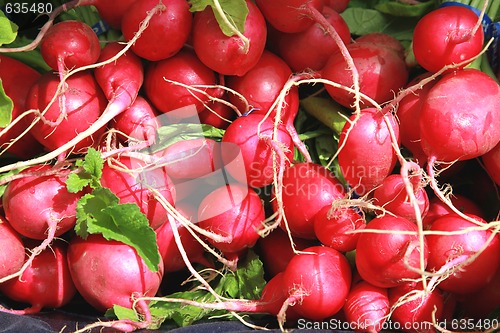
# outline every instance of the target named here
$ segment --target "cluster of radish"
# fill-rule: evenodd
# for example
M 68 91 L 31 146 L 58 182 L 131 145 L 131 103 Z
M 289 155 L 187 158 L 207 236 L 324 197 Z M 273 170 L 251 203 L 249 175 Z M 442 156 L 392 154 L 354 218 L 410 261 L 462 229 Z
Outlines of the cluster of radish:
M 226 300 L 198 306 L 275 315 L 281 325 L 291 325 L 300 318 L 318 322 L 338 317 L 359 331 L 379 332 L 388 319 L 401 324 L 400 328 L 411 333 L 430 329 L 457 313 L 482 319 L 500 304 L 497 286 L 500 281 L 500 246 L 498 217 L 485 215 L 480 205 L 463 195 L 453 195 L 437 181 L 449 166 L 478 159 L 495 190 L 500 181 L 500 86 L 494 77 L 468 66 L 488 45 L 477 14 L 465 6 L 446 6 L 427 13 L 415 27 L 411 52 L 418 64 L 418 76 L 406 61 L 408 52 L 398 40 L 380 32 L 353 38 L 341 14 L 349 2 L 316 0 L 244 1 L 247 15 L 240 29 L 226 17 L 217 0 L 209 7 L 201 1 L 171 0 L 106 1 L 74 0 L 54 12 L 35 43 L 52 71 L 42 73 L 0 54 L 0 76 L 5 92 L 13 100 L 12 122 L 0 132 L 4 150 L 17 161 L 0 167 L 5 187 L 0 225 L 0 292 L 9 299 L 31 305 L 23 310 L 1 309 L 19 315 L 67 305 L 78 293 L 100 313 L 116 305 L 133 308 L 143 316 L 141 322 L 122 320 L 98 323 L 124 331 L 150 327 L 152 320 L 147 304 L 173 272 L 186 269 L 209 288 L 194 266 L 215 267 L 219 262 L 234 271 L 249 249 L 259 254 L 269 279 L 259 300 Z M 155 233 L 160 262 L 152 271 L 133 247 L 95 232 L 84 238 L 74 232 L 79 213 L 76 206 L 92 192 L 107 189 L 123 203 L 136 205 Z M 336 154 L 337 170 L 316 162 L 293 124 L 301 106 L 301 87 L 323 85 L 320 93 L 345 111 Z M 102 45 L 90 27 L 79 21 L 52 22 L 59 13 L 72 7 L 94 5 L 105 22 L 123 33 L 123 41 Z M 162 146 L 161 126 L 191 124 L 194 120 L 221 130 L 221 138 L 176 138 L 172 144 Z M 67 188 L 68 177 L 90 167 L 79 163 L 92 147 L 104 162 L 95 185 L 91 179 L 77 190 Z

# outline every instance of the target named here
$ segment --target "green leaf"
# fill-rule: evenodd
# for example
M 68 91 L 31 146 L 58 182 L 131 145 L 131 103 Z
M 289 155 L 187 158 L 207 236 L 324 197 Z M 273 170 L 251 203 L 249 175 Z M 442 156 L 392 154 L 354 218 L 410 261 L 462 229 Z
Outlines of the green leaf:
M 351 32 L 351 34 L 360 36 L 368 33 L 375 32 L 382 32 L 390 22 L 391 18 L 374 9 L 354 8 L 347 8 L 341 15 L 344 19 L 348 26 Z
M 408 4 L 396 1 L 387 2 L 381 3 L 375 6 L 375 9 L 383 13 L 395 16 L 408 17 L 420 17 L 436 7 L 436 1 L 432 1 L 422 2 L 418 4 Z
M 208 138 L 220 141 L 225 131 L 207 124 L 185 123 L 180 123 L 178 124 L 173 124 L 160 127 L 157 131 L 157 142 L 152 147 L 148 148 L 148 151 L 153 152 L 157 152 L 179 141 L 201 138 Z
M 52 70 L 46 63 L 41 54 L 39 48 L 28 51 L 4 53 L 5 55 L 17 60 L 18 60 L 42 73 Z M 24 36 L 20 35 L 11 43 L 3 47 L 16 48 L 25 46 L 31 43 L 33 39 L 30 39 Z
M 100 187 L 100 179 L 102 175 L 102 170 L 104 165 L 104 161 L 101 156 L 99 152 L 93 148 L 89 148 L 89 149 L 83 160 L 76 161 L 75 165 L 83 169 L 80 172 L 72 173 L 68 176 L 66 183 L 68 191 L 74 193 L 81 191 L 85 187 L 89 185 L 94 189 Z
M 18 30 L 18 26 L 14 23 L 9 20 L 1 10 L 0 13 L 0 46 L 4 44 L 8 44 L 13 42 L 16 39 Z
M 248 13 L 248 8 L 244 0 L 190 0 L 191 8 L 190 7 L 191 12 L 203 11 L 209 5 L 212 9 L 216 19 L 223 33 L 228 37 L 235 35 L 234 28 L 241 33 L 244 33 L 245 27 L 245 23 Z M 223 12 L 223 16 L 216 8 L 215 1 L 219 1 L 218 2 Z M 226 20 L 222 17 L 225 16 Z
M 6 94 L 2 84 L 2 80 L 0 78 L 0 126 L 1 128 L 5 128 L 11 122 L 12 118 L 12 113 L 14 106 L 14 104 L 11 98 Z

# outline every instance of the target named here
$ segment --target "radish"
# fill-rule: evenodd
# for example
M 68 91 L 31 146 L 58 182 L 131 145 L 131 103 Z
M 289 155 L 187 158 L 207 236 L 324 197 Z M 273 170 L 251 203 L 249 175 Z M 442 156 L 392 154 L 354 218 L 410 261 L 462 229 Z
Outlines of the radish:
M 6 249 L 0 253 L 0 280 L 13 274 L 20 270 L 22 268 L 25 258 L 25 248 L 20 234 L 15 231 L 9 224 L 4 217 L 0 217 L 0 248 Z
M 273 187 L 273 196 L 276 196 L 277 191 L 281 191 L 282 209 L 286 218 L 287 226 L 283 220 L 280 226 L 285 230 L 288 228 L 293 236 L 308 239 L 316 239 L 316 235 L 314 229 L 314 216 L 324 207 L 332 204 L 333 200 L 344 198 L 345 194 L 344 188 L 341 182 L 337 179 L 333 173 L 321 165 L 314 163 L 298 163 L 285 169 L 282 181 L 282 188 Z M 272 201 L 272 205 L 275 212 L 280 212 L 280 206 L 277 201 L 278 197 Z
M 124 15 L 127 10 L 135 0 L 124 0 L 117 2 L 112 2 L 104 0 L 83 0 L 82 2 L 86 1 L 97 8 L 100 17 L 110 26 L 115 29 L 119 30 L 121 27 L 121 23 Z
M 344 305 L 351 286 L 351 268 L 345 256 L 336 250 L 328 247 L 319 246 L 315 246 L 304 249 L 304 252 L 296 255 L 291 259 L 283 274 L 283 284 L 287 291 L 289 296 L 288 300 L 289 304 L 293 304 L 292 309 L 300 316 L 310 320 L 323 320 L 332 316 L 339 312 Z
M 156 190 L 165 200 L 172 204 L 176 201 L 175 189 L 170 178 L 163 167 L 159 166 L 150 165 L 136 158 L 122 156 L 112 164 L 105 164 L 102 171 L 101 182 L 102 186 L 111 190 L 119 199 L 119 203 L 133 203 L 137 204 L 141 211 L 147 218 L 152 228 L 156 229 L 166 221 L 166 210 L 155 195 Z
M 204 109 L 206 104 L 210 99 L 209 92 L 215 94 L 214 89 L 198 88 L 202 91 L 193 91 L 185 86 L 204 85 L 215 85 L 217 82 L 216 73 L 201 62 L 191 50 L 187 49 L 183 49 L 174 56 L 157 62 L 150 62 L 147 66 L 144 86 L 145 92 L 148 98 L 159 111 L 166 113 L 180 109 L 187 106 L 194 105 L 198 113 Z M 189 113 L 184 116 L 181 112 L 176 112 L 174 117 L 187 117 L 193 115 Z
M 469 318 L 480 319 L 485 319 L 500 306 L 500 290 L 498 286 L 500 282 L 500 269 L 497 270 L 493 278 L 478 291 L 465 295 L 461 295 L 457 305 L 459 313 L 463 313 L 464 316 Z
M 254 246 L 260 236 L 259 231 L 263 228 L 264 214 L 264 208 L 260 198 L 254 190 L 244 185 L 236 183 L 222 186 L 219 187 L 206 196 L 200 204 L 198 208 L 198 226 L 219 236 L 221 238 L 211 237 L 207 241 L 226 255 L 232 255 L 246 249 Z
M 64 146 L 81 132 L 86 131 L 99 118 L 106 106 L 106 99 L 91 72 L 85 71 L 74 74 L 66 80 L 67 86 L 65 87 L 63 105 L 60 104 L 58 99 L 48 107 L 53 97 L 56 93 L 60 80 L 57 76 L 50 72 L 45 73 L 30 89 L 27 101 L 27 108 L 40 110 L 42 119 L 31 115 L 25 118 L 28 126 L 33 121 L 37 120 L 30 132 L 46 149 L 53 150 Z M 105 131 L 105 123 L 91 135 L 72 146 L 72 153 L 81 153 L 99 141 L 99 136 Z M 43 112 L 48 106 L 47 112 Z
M 386 33 L 380 32 L 371 32 L 358 37 L 353 41 L 356 43 L 371 43 L 375 45 L 382 46 L 390 49 L 397 53 L 400 57 L 404 59 L 405 55 L 405 48 L 400 41 L 396 38 Z
M 236 75 L 240 76 L 244 74 L 256 64 L 260 58 L 264 50 L 267 36 L 266 22 L 259 9 L 252 1 L 245 0 L 248 10 L 244 25 L 243 36 L 247 41 L 242 40 L 242 36 L 234 35 L 230 37 L 226 36 L 222 31 L 215 17 L 213 10 L 209 6 L 202 11 L 194 13 L 194 18 L 192 32 L 192 45 L 197 56 L 206 66 L 219 73 L 225 75 Z
M 325 6 L 328 6 L 340 13 L 342 13 L 348 6 L 350 2 L 349 0 L 326 0 L 325 2 Z
M 400 217 L 395 217 L 388 214 L 375 218 L 367 224 L 366 229 L 359 237 L 356 248 L 356 266 L 361 277 L 366 281 L 373 285 L 384 288 L 394 287 L 402 283 L 407 279 L 415 279 L 420 277 L 419 269 L 425 269 L 429 252 L 426 240 L 419 238 L 416 224 Z M 368 232 L 368 230 L 374 230 L 374 232 Z M 376 231 L 384 231 L 379 233 Z
M 51 27 L 44 36 L 40 44 L 40 51 L 45 62 L 53 69 L 57 71 L 62 75 L 66 70 L 90 65 L 96 62 L 99 57 L 101 50 L 98 37 L 89 25 L 80 21 L 69 20 L 60 22 Z
M 321 12 L 323 5 L 323 1 L 319 0 L 295 0 L 291 1 L 283 0 L 273 1 L 257 0 L 256 3 L 266 19 L 274 28 L 282 32 L 291 33 L 301 32 L 313 25 L 314 21 L 312 18 L 305 15 L 305 10 L 307 6 L 312 6 Z
M 292 139 L 282 124 L 278 125 L 276 130 L 277 134 L 276 139 L 274 139 L 275 127 L 274 121 L 264 115 L 251 113 L 247 115 L 239 117 L 228 126 L 222 138 L 222 159 L 224 163 L 226 171 L 235 179 L 254 188 L 260 188 L 273 183 L 274 172 L 279 171 L 275 165 L 273 157 L 275 153 L 279 164 L 288 165 L 293 158 L 293 153 L 292 149 L 293 145 Z
M 68 248 L 68 263 L 71 276 L 78 291 L 85 300 L 99 312 L 103 312 L 115 305 L 131 308 L 133 307 L 133 297 L 144 296 L 154 296 L 157 292 L 163 277 L 163 261 L 160 261 L 158 272 L 153 272 L 149 270 L 143 260 L 132 247 L 117 241 L 104 239 L 100 234 L 91 234 L 85 240 L 76 236 L 70 241 Z
M 500 239 L 490 229 L 470 230 L 460 233 L 465 229 L 479 226 L 486 227 L 486 222 L 480 218 L 469 214 L 476 222 L 474 223 L 454 214 L 449 214 L 435 220 L 429 230 L 434 232 L 426 236 L 429 251 L 428 264 L 428 271 L 438 271 L 444 275 L 438 280 L 440 289 L 459 294 L 471 293 L 477 291 L 492 279 L 500 264 Z
M 363 332 L 374 333 L 380 332 L 388 318 L 390 307 L 389 303 L 388 292 L 386 288 L 377 287 L 372 285 L 367 282 L 362 280 L 353 285 L 348 294 L 343 308 L 343 312 L 347 321 L 352 325 L 355 330 Z
M 209 101 L 204 109 L 198 114 L 200 123 L 210 125 L 214 127 L 222 129 L 226 129 L 229 125 L 237 116 L 236 112 L 229 106 L 223 103 L 215 101 Z
M 65 306 L 72 300 L 76 293 L 76 289 L 69 271 L 67 259 L 67 244 L 61 240 L 55 240 L 50 247 L 46 249 L 36 256 L 29 267 L 22 274 L 19 279 L 12 279 L 0 284 L 0 291 L 8 298 L 15 301 L 30 304 L 31 306 L 22 310 L 1 310 L 18 314 L 31 314 L 40 312 L 44 308 L 59 308 Z M 29 248 L 39 246 L 39 242 L 32 240 L 25 240 L 25 245 Z
M 17 60 L 0 54 L 0 78 L 5 94 L 13 101 L 12 121 L 16 121 L 26 109 L 25 105 L 28 97 L 28 93 L 31 87 L 38 79 L 41 75 L 36 70 Z M 10 153 L 19 158 L 28 158 L 33 157 L 42 151 L 42 146 L 34 137 L 30 132 L 21 134 L 26 130 L 22 120 L 8 129 L 1 129 L 7 131 L 0 136 L 0 145 Z M 14 139 L 14 143 L 10 145 Z
M 413 43 L 412 47 L 415 58 L 420 65 L 429 72 L 436 72 L 447 66 L 464 62 L 479 54 L 483 46 L 484 40 L 484 33 L 480 26 L 477 28 L 478 17 L 472 10 L 463 6 L 445 6 L 432 11 L 420 18 L 415 26 L 413 34 Z
M 398 141 L 399 141 L 399 126 L 394 116 L 390 113 L 383 114 L 382 112 L 374 108 L 366 108 L 361 110 L 359 119 L 355 120 L 357 115 L 352 115 L 349 120 L 344 126 L 340 135 L 339 143 L 339 147 L 342 147 L 338 155 L 338 162 L 343 176 L 359 195 L 365 195 L 382 183 L 385 178 L 391 173 L 396 163 L 396 156 L 391 138 L 390 131 L 387 124 L 391 124 L 390 125 Z M 383 119 L 387 118 L 387 122 Z
M 171 57 L 181 50 L 186 42 L 191 31 L 192 23 L 192 15 L 189 9 L 189 3 L 184 0 L 163 0 L 163 8 L 153 16 L 149 23 L 147 28 L 143 31 L 140 37 L 132 46 L 133 52 L 142 58 L 151 61 L 157 61 Z M 126 40 L 130 41 L 138 30 L 141 23 L 146 17 L 148 13 L 158 4 L 158 0 L 141 0 L 139 1 L 134 1 L 127 9 L 122 19 L 121 30 Z
M 429 202 L 429 210 L 423 220 L 423 224 L 426 229 L 430 227 L 435 220 L 447 214 L 454 213 L 447 204 L 442 201 L 437 197 L 432 197 Z M 450 197 L 452 203 L 460 212 L 474 215 L 479 217 L 484 218 L 484 213 L 477 203 L 467 197 L 459 194 L 455 194 Z
M 420 123 L 421 143 L 424 151 L 431 160 L 446 162 L 471 159 L 483 155 L 495 147 L 500 141 L 500 114 L 498 110 L 500 106 L 500 86 L 488 75 L 476 69 L 463 69 L 445 75 L 430 89 L 423 104 L 420 116 Z M 458 94 L 465 98 L 455 98 Z
M 482 156 L 482 160 L 487 171 L 489 175 L 496 184 L 500 186 L 500 143 L 488 152 Z
M 314 216 L 313 221 L 314 231 L 317 238 L 323 245 L 333 248 L 341 252 L 349 252 L 355 250 L 360 233 L 353 233 L 353 232 L 364 228 L 366 224 L 365 218 L 352 207 L 333 207 L 328 205 L 319 210 Z
M 264 287 L 261 294 L 260 301 L 265 305 L 264 307 L 267 313 L 277 316 L 280 315 L 280 312 L 286 301 L 289 295 L 284 285 L 284 272 L 279 272 L 268 281 Z M 288 307 L 285 312 L 286 314 L 286 319 L 288 322 L 292 322 L 300 318 L 294 307 Z

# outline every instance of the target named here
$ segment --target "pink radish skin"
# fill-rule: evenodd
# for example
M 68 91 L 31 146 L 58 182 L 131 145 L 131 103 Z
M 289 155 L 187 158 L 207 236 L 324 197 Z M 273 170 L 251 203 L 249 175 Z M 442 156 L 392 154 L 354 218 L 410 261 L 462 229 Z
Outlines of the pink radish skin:
M 152 272 L 133 248 L 121 242 L 110 240 L 106 240 L 100 235 L 88 235 L 86 241 L 79 237 L 75 237 L 70 241 L 68 249 L 68 257 L 69 269 L 77 290 L 87 302 L 99 312 L 103 312 L 115 305 L 132 308 L 133 304 L 132 296 L 136 295 L 147 296 L 154 296 L 158 290 L 163 277 L 163 261 L 161 261 L 157 272 Z
M 381 32 L 371 32 L 358 37 L 353 41 L 356 43 L 370 43 L 376 45 L 385 47 L 397 53 L 400 57 L 404 59 L 405 55 L 405 48 L 398 39 L 388 34 Z
M 293 311 L 297 312 L 301 317 L 311 320 L 323 320 L 336 314 L 342 309 L 351 286 L 351 268 L 345 256 L 339 252 L 331 248 L 320 246 L 315 246 L 304 249 L 304 253 L 297 254 L 289 263 L 283 274 L 283 285 L 288 291 L 289 301 L 294 300 Z
M 110 26 L 115 29 L 119 30 L 121 27 L 122 18 L 127 10 L 136 0 L 124 0 L 117 2 L 112 2 L 104 0 L 83 0 L 89 2 L 97 8 L 100 17 Z
M 0 291 L 8 298 L 15 301 L 30 304 L 31 306 L 22 310 L 6 310 L 9 312 L 20 314 L 31 314 L 40 312 L 44 308 L 60 308 L 67 304 L 72 300 L 76 293 L 76 289 L 69 271 L 67 260 L 67 244 L 60 240 L 55 240 L 51 245 L 51 247 L 46 249 L 36 256 L 32 263 L 23 273 L 19 278 L 12 279 L 0 284 Z M 39 245 L 39 243 L 33 240 L 26 240 L 25 244 L 29 249 Z
M 326 0 L 325 2 L 325 6 L 328 6 L 335 10 L 339 13 L 342 13 L 348 6 L 350 1 L 348 0 Z
M 316 235 L 314 231 L 314 216 L 324 207 L 331 204 L 336 199 L 344 198 L 345 192 L 343 185 L 330 171 L 321 165 L 313 163 L 298 163 L 285 169 L 282 184 L 282 199 L 284 214 L 286 218 L 290 231 L 293 236 L 307 239 L 316 239 Z M 279 208 L 277 199 L 272 200 L 272 207 L 276 213 Z M 282 221 L 281 227 L 286 231 L 286 227 Z M 273 188 L 273 196 L 276 196 L 276 188 Z
M 500 143 L 487 153 L 482 156 L 482 160 L 487 171 L 492 180 L 498 185 L 500 185 Z
M 191 31 L 192 21 L 192 14 L 189 10 L 189 3 L 184 0 L 163 0 L 164 8 L 155 14 L 150 21 L 147 28 L 143 32 L 139 38 L 132 46 L 133 52 L 142 58 L 151 61 L 157 61 L 171 57 L 181 50 L 186 42 Z M 141 23 L 146 17 L 148 13 L 158 4 L 158 0 L 140 0 L 132 3 L 126 11 L 122 19 L 121 30 L 126 40 L 130 41 L 138 30 Z
M 402 283 L 406 279 L 418 278 L 421 275 L 408 267 L 412 267 L 418 270 L 420 267 L 421 252 L 419 240 L 417 235 L 418 229 L 416 224 L 400 217 L 395 217 L 388 214 L 375 218 L 368 223 L 366 227 L 367 230 L 383 230 L 387 232 L 377 233 L 363 232 L 359 237 L 356 249 L 356 266 L 361 277 L 370 284 L 383 288 L 387 288 L 394 287 Z M 424 239 L 424 247 L 423 251 L 424 267 L 427 265 L 428 251 L 427 243 Z M 401 233 L 397 233 L 397 231 L 408 231 L 416 233 L 412 235 Z M 390 231 L 396 231 L 391 235 Z
M 230 37 L 223 34 L 211 8 L 207 7 L 204 11 L 194 13 L 192 39 L 192 45 L 197 56 L 206 66 L 219 73 L 225 75 L 235 75 L 239 76 L 243 75 L 257 63 L 261 56 L 264 50 L 267 36 L 266 22 L 259 9 L 252 1 L 246 0 L 246 4 L 248 8 L 248 13 L 245 22 L 243 35 L 249 40 L 248 50 L 246 50 L 240 37 L 235 35 Z
M 101 50 L 99 40 L 93 29 L 82 21 L 63 21 L 56 24 L 51 27 L 44 36 L 40 45 L 40 50 L 43 58 L 48 65 L 53 69 L 62 73 L 67 69 L 71 69 L 90 65 L 96 62 L 99 57 Z
M 0 252 L 0 280 L 19 271 L 23 265 L 25 258 L 25 248 L 20 234 L 15 231 L 4 218 L 0 216 L 0 248 L 5 250 Z
M 271 1 L 261 0 L 257 0 L 256 3 L 259 8 L 266 19 L 274 28 L 282 32 L 289 33 L 297 33 L 305 30 L 314 24 L 314 21 L 306 15 L 306 11 L 307 6 L 312 6 L 321 12 L 323 5 L 323 1 L 319 0 L 294 0 L 290 1 L 286 0 Z
M 438 218 L 451 213 L 454 213 L 447 204 L 443 202 L 437 197 L 432 197 L 429 202 L 429 210 L 423 220 L 424 228 L 428 229 L 433 223 Z M 459 194 L 455 194 L 450 197 L 450 199 L 453 204 L 460 212 L 474 215 L 479 217 L 484 218 L 484 213 L 481 209 L 475 202 L 468 198 Z
M 262 306 L 266 309 L 266 312 L 275 316 L 278 316 L 289 295 L 284 285 L 284 272 L 279 272 L 267 282 L 263 289 L 261 296 L 260 301 L 266 305 Z M 300 318 L 299 314 L 295 310 L 293 306 L 286 308 L 286 322 L 293 322 Z

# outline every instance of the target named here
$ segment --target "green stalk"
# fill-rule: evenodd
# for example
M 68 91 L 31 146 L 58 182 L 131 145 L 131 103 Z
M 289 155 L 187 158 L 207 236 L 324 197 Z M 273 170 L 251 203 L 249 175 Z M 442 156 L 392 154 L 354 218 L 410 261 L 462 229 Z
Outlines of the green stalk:
M 339 136 L 349 116 L 349 112 L 345 108 L 339 104 L 328 98 L 316 97 L 311 96 L 306 98 L 302 99 L 300 103 L 302 107 L 306 112 L 314 117 L 319 121 L 332 130 Z

